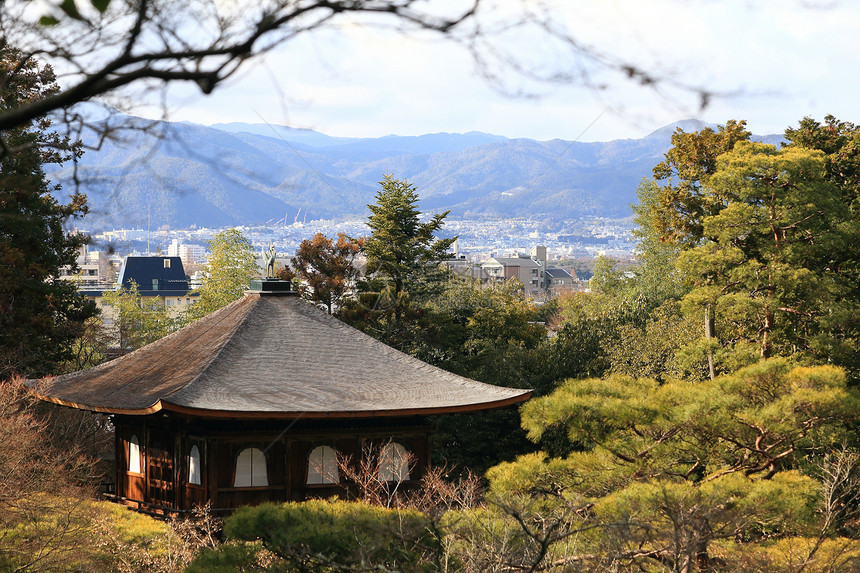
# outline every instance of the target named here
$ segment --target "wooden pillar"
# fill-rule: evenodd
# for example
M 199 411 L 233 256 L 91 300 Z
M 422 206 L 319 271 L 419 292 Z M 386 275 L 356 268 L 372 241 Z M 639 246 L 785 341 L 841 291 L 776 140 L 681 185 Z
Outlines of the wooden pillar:
M 185 491 L 183 475 L 187 472 L 184 471 L 185 453 L 182 444 L 183 424 L 181 423 L 174 428 L 173 450 L 174 454 L 173 475 L 173 508 L 181 510 L 186 509 L 185 504 Z
M 293 455 L 292 441 L 287 439 L 285 436 L 280 439 L 284 449 L 284 501 L 290 501 L 292 493 L 293 465 L 292 463 Z
M 142 434 L 142 445 L 144 456 L 142 467 L 143 477 L 144 475 L 143 486 L 142 501 L 145 503 L 151 503 L 150 494 L 150 473 L 149 468 L 151 452 L 150 442 L 151 442 L 150 430 L 148 425 L 144 422 Z
M 114 489 L 114 494 L 118 499 L 122 497 L 127 497 L 126 487 L 122 479 L 124 476 L 127 462 L 123 440 L 121 436 L 121 431 L 117 425 L 115 416 L 111 416 L 111 421 L 114 427 L 115 445 L 115 461 L 114 474 L 115 478 Z
M 425 462 L 424 467 L 426 472 L 430 471 L 431 467 L 432 454 L 431 449 L 431 434 L 429 431 L 425 430 L 423 434 L 424 438 L 425 454 Z
M 218 446 L 218 442 L 217 438 L 210 438 L 206 437 L 206 448 L 205 456 L 206 460 L 205 475 L 207 495 L 213 509 L 219 507 L 217 491 L 217 472 L 215 456 Z

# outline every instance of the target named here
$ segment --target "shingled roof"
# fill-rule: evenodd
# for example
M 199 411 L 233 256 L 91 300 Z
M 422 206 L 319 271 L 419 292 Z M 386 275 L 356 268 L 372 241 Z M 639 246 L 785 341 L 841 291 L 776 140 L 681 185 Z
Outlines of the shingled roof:
M 248 293 L 241 299 L 164 338 L 120 358 L 89 369 L 51 379 L 28 381 L 28 385 L 41 399 L 81 409 L 116 414 L 148 414 L 164 410 L 209 417 L 276 418 L 335 418 L 377 416 L 396 416 L 471 411 L 494 408 L 522 402 L 532 394 L 529 390 L 502 388 L 451 374 L 400 352 L 335 319 L 293 294 Z

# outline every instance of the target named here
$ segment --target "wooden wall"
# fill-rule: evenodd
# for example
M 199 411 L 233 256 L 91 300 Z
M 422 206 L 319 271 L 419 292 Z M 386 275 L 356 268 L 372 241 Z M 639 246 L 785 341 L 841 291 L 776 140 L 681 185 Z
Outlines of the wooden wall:
M 211 501 L 214 510 L 223 510 L 270 501 L 278 502 L 336 495 L 347 498 L 352 494 L 345 484 L 307 484 L 308 456 L 315 447 L 326 444 L 356 462 L 369 451 L 376 451 L 392 439 L 404 446 L 414 456 L 409 482 L 415 485 L 429 465 L 429 428 L 418 419 L 380 427 L 369 421 L 344 423 L 308 422 L 294 426 L 283 421 L 243 422 L 204 421 L 155 415 L 143 417 L 115 416 L 116 438 L 116 493 L 118 500 L 133 506 L 163 512 L 188 510 Z M 256 448 L 265 454 L 268 486 L 234 487 L 237 456 L 246 448 Z M 192 446 L 197 446 L 200 455 L 201 484 L 189 484 L 189 456 Z M 129 441 L 132 435 L 137 436 L 141 450 L 140 472 L 129 472 Z

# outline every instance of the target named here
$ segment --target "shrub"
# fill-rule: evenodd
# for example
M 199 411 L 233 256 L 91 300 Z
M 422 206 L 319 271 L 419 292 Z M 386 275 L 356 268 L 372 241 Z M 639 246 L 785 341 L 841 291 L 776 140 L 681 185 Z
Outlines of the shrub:
M 347 502 L 334 499 L 305 501 L 301 503 L 269 504 L 241 508 L 225 521 L 225 536 L 229 541 L 215 550 L 203 551 L 187 569 L 188 573 L 216 571 L 260 569 L 268 571 L 337 572 L 381 571 L 392 570 L 415 573 L 435 570 L 434 565 L 440 554 L 440 547 L 428 517 L 418 511 L 406 509 L 389 509 L 360 502 Z

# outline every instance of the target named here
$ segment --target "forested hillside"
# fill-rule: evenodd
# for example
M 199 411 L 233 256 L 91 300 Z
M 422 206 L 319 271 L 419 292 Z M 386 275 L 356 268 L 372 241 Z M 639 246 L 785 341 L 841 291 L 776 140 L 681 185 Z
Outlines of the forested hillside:
M 372 139 L 336 138 L 311 131 L 264 125 L 231 124 L 211 127 L 187 123 L 154 123 L 144 131 L 124 131 L 83 156 L 77 173 L 90 205 L 87 228 L 169 226 L 174 227 L 247 225 L 262 224 L 285 217 L 292 220 L 301 209 L 303 219 L 363 216 L 384 173 L 391 173 L 409 180 L 420 189 L 422 210 L 451 210 L 454 217 L 526 217 L 561 220 L 590 215 L 616 217 L 629 216 L 636 186 L 669 147 L 670 128 L 664 128 L 645 138 L 597 143 L 512 139 L 475 132 L 464 134 L 431 134 L 415 137 L 390 136 Z M 51 177 L 69 187 L 72 169 L 68 164 Z M 93 145 L 92 136 L 83 139 Z

